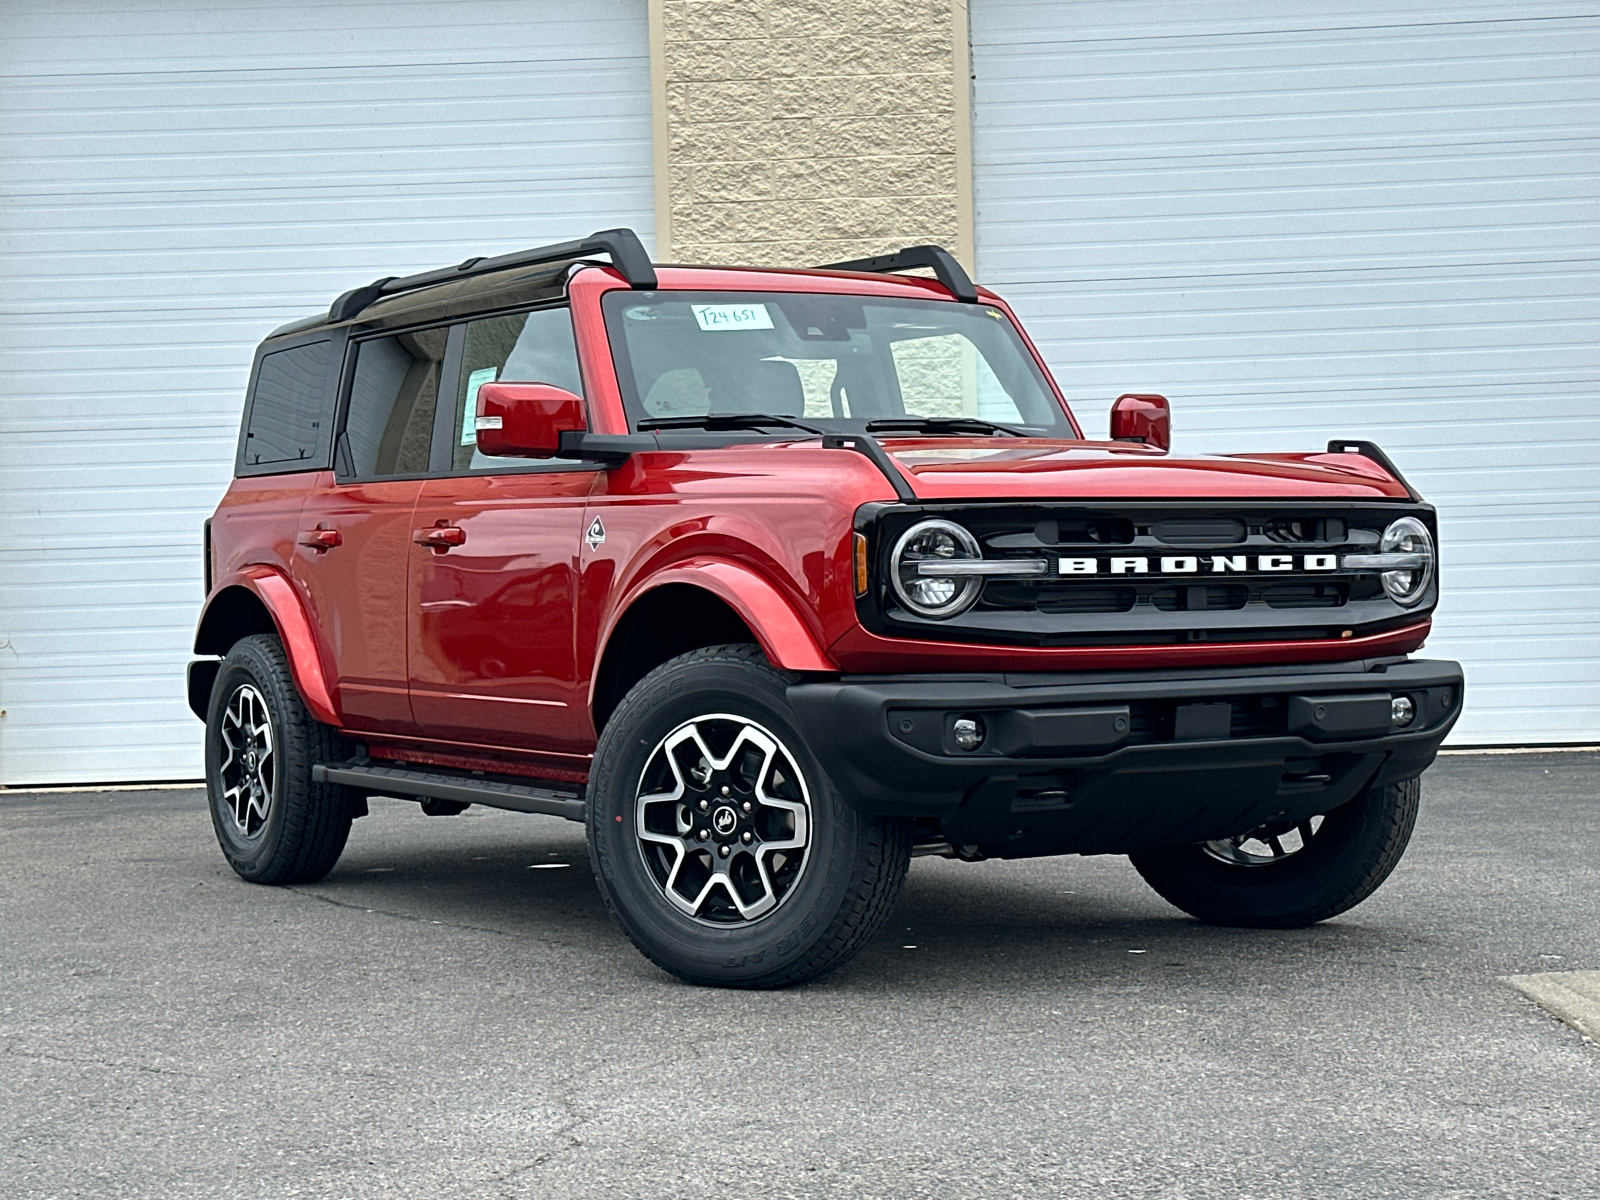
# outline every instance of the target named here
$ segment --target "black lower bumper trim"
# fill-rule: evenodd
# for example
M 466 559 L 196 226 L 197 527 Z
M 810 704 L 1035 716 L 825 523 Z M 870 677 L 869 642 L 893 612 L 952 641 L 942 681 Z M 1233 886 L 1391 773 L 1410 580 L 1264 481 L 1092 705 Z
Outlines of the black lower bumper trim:
M 1123 853 L 1242 834 L 1272 821 L 1293 820 L 1330 811 L 1368 786 L 1413 777 L 1429 766 L 1461 710 L 1463 678 L 1456 662 L 1416 660 L 1350 664 L 1348 669 L 1255 668 L 1248 671 L 1096 674 L 1080 681 L 1057 675 L 1041 686 L 1019 676 L 845 678 L 795 684 L 788 693 L 801 727 L 848 801 L 864 812 L 932 819 L 951 843 L 983 845 L 990 854 L 1017 857 L 1045 853 Z M 1403 728 L 1392 725 L 1391 704 L 1396 695 L 1410 700 L 1412 716 Z

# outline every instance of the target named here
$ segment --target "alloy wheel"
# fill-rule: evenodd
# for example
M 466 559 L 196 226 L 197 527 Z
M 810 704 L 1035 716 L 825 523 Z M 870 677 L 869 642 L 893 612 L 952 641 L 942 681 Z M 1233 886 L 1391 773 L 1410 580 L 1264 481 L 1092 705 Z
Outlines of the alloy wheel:
M 219 726 L 224 757 L 219 767 L 223 804 L 231 816 L 236 832 L 247 839 L 258 836 L 267 822 L 274 792 L 275 770 L 275 737 L 270 713 L 264 698 L 255 686 L 247 683 L 238 686 L 228 700 Z
M 1270 866 L 1304 851 L 1321 827 L 1326 818 L 1318 815 L 1290 824 L 1268 824 L 1238 837 L 1205 842 L 1202 847 L 1208 855 L 1230 865 L 1246 867 Z
M 638 785 L 634 806 L 639 850 L 661 893 L 676 910 L 702 923 L 720 926 L 747 924 L 771 915 L 792 892 L 808 862 L 812 826 L 810 794 L 794 756 L 771 731 L 746 718 L 727 714 L 707 714 L 681 724 L 660 741 L 648 757 Z

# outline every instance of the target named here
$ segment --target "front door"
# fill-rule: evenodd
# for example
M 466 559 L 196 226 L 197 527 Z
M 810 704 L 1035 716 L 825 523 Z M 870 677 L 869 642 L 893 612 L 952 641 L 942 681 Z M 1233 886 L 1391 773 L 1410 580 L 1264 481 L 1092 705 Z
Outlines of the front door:
M 293 567 L 321 632 L 338 704 L 347 728 L 360 732 L 404 734 L 416 732 L 408 694 L 408 571 L 414 559 L 415 507 L 428 466 L 438 389 L 449 331 L 440 328 L 358 342 L 346 417 L 337 443 L 336 472 L 323 475 L 303 507 Z
M 475 448 L 476 388 L 489 381 L 543 382 L 582 392 L 568 310 L 556 308 L 473 321 L 466 325 L 452 421 L 447 427 L 453 444 L 448 476 L 425 482 L 415 512 L 415 528 L 428 544 L 412 546 L 410 651 L 411 705 L 424 737 L 581 756 L 587 752 L 586 694 L 579 691 L 575 661 L 576 586 L 586 501 L 599 472 L 593 464 L 487 457 Z

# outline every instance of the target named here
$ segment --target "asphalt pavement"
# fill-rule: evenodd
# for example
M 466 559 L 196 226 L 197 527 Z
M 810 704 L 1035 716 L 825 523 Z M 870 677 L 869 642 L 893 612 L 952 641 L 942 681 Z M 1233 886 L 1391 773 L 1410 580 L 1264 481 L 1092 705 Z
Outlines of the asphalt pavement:
M 198 790 L 0 795 L 0 1197 L 58 1197 L 916 1197 L 1579 1197 L 1600 1195 L 1600 1049 L 1500 981 L 1504 975 L 1600 969 L 1600 754 L 1447 756 L 1426 776 L 1420 828 L 1394 877 L 1366 904 L 1323 926 L 1292 933 L 1208 929 L 1170 908 L 1120 858 L 981 863 L 917 859 L 892 925 L 851 965 L 814 984 L 768 994 L 687 987 L 651 967 L 607 920 L 588 870 L 580 828 L 558 820 L 473 809 L 458 818 L 425 818 L 415 804 L 375 800 L 333 874 L 315 886 L 275 889 L 242 884 L 222 861 Z

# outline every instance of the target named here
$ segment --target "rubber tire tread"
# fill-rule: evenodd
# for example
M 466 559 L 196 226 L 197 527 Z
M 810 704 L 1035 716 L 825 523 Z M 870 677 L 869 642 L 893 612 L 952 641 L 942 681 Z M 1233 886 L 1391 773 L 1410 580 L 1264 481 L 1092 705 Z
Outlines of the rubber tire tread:
M 1349 803 L 1329 813 L 1309 845 L 1281 863 L 1254 867 L 1234 866 L 1218 861 L 1198 846 L 1184 846 L 1129 856 L 1132 863 L 1147 882 L 1170 903 L 1200 920 L 1213 925 L 1249 928 L 1302 928 L 1338 915 L 1364 901 L 1385 881 L 1399 863 L 1414 829 L 1420 806 L 1420 778 L 1413 778 L 1368 788 Z
M 688 972 L 662 957 L 654 947 L 638 936 L 618 907 L 603 877 L 595 846 L 597 807 L 591 798 L 587 818 L 590 862 L 609 914 L 637 949 L 652 962 L 688 983 L 740 989 L 769 989 L 787 987 L 819 977 L 847 963 L 879 932 L 892 914 L 908 871 L 913 837 L 910 821 L 860 816 L 863 836 L 858 844 L 857 872 L 848 882 L 845 900 L 807 952 L 775 972 L 734 980 Z M 637 711 L 648 704 L 655 684 L 675 671 L 710 664 L 732 664 L 766 674 L 777 689 L 786 689 L 797 677 L 770 665 L 760 646 L 752 644 L 726 644 L 700 648 L 676 657 L 655 668 L 628 693 L 609 718 L 595 753 L 590 789 L 592 798 L 616 762 L 616 743 L 627 737 Z M 834 785 L 825 777 L 818 782 L 831 791 Z
M 340 785 L 313 783 L 310 768 L 319 763 L 342 761 L 350 756 L 349 746 L 336 730 L 312 718 L 297 691 L 285 651 L 276 635 L 260 634 L 243 638 L 231 647 L 216 678 L 220 682 L 236 664 L 253 676 L 276 717 L 279 760 L 275 784 L 279 794 L 273 798 L 278 829 L 267 834 L 274 842 L 252 871 L 231 852 L 221 833 L 221 816 L 216 798 L 210 804 L 224 854 L 241 878 L 264 885 L 304 884 L 320 880 L 332 870 L 347 843 L 354 809 L 352 790 Z M 212 709 L 225 701 L 221 688 L 214 685 Z M 207 740 L 214 736 L 215 711 L 207 724 Z M 212 783 L 208 753 L 207 775 L 208 793 Z

